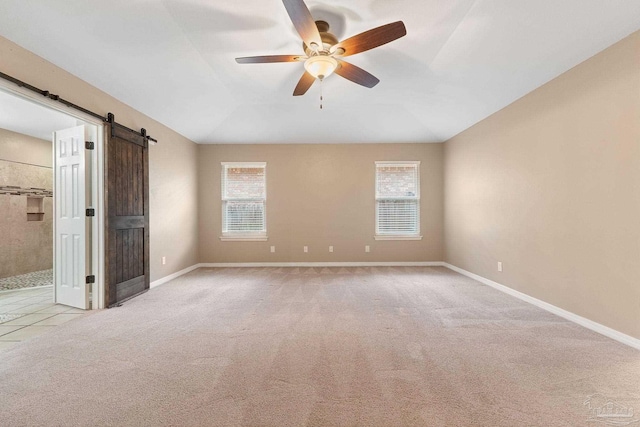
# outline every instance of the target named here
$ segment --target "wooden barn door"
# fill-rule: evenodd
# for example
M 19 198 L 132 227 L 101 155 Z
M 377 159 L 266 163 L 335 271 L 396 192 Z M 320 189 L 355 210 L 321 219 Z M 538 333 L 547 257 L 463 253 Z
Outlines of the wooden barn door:
M 106 258 L 105 279 L 107 299 L 107 306 L 111 307 L 142 293 L 149 289 L 150 283 L 149 260 L 149 185 L 148 162 L 148 142 L 145 136 L 132 131 L 115 123 L 111 123 L 105 158 L 107 162 L 106 173 L 107 199 L 105 216 L 106 220 Z

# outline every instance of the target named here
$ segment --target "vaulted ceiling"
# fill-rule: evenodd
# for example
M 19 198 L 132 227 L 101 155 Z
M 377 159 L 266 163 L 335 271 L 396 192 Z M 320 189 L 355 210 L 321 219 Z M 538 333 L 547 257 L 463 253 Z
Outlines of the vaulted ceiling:
M 280 0 L 1 0 L 0 5 L 0 35 L 28 49 L 197 142 L 202 143 L 339 143 L 362 142 L 443 142 L 640 28 L 640 0 L 307 0 L 314 18 L 328 20 L 334 33 L 341 39 L 399 19 L 406 24 L 408 35 L 388 45 L 349 58 L 350 62 L 377 76 L 382 82 L 373 89 L 366 89 L 334 75 L 323 82 L 324 110 L 319 110 L 320 84 L 316 83 L 304 97 L 292 97 L 292 92 L 303 71 L 303 63 L 237 65 L 234 57 L 269 54 L 302 54 L 301 42 Z

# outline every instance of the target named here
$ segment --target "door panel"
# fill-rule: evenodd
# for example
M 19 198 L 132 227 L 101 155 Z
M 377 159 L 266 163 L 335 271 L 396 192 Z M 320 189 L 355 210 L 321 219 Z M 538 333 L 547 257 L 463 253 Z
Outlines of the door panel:
M 84 125 L 73 128 L 54 132 L 55 190 L 54 207 L 55 217 L 55 267 L 55 288 L 56 302 L 83 309 L 89 309 L 89 294 L 86 283 L 87 272 L 90 266 L 87 260 L 90 253 L 90 225 L 85 212 L 87 200 L 86 184 L 91 183 L 87 176 L 85 141 L 86 131 Z
M 111 126 L 111 136 L 107 145 L 107 187 L 108 191 L 107 202 L 107 294 L 108 306 L 112 306 L 139 294 L 149 289 L 149 225 L 148 182 L 148 148 L 146 138 L 140 135 L 121 128 L 114 122 Z
M 139 276 L 144 275 L 144 228 L 132 228 L 130 229 L 120 229 L 116 230 L 116 253 L 118 254 L 116 271 L 117 273 L 118 282 L 123 282 Z

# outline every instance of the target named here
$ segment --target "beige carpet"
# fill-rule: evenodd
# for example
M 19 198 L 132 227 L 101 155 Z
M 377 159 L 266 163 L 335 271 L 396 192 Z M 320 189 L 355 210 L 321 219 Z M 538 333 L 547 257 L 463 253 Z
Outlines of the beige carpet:
M 96 312 L 0 353 L 0 426 L 467 426 L 590 426 L 607 424 L 587 421 L 591 412 L 609 400 L 640 412 L 640 352 L 634 350 L 443 268 L 388 268 L 324 268 L 200 269 L 153 290 L 119 308 Z

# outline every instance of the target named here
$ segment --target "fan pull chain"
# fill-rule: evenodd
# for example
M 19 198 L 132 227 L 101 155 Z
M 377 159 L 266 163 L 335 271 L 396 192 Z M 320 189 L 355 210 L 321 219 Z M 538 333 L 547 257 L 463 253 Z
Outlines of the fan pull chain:
M 323 97 L 322 84 L 323 80 L 320 80 L 320 108 L 322 111 L 323 107 Z

